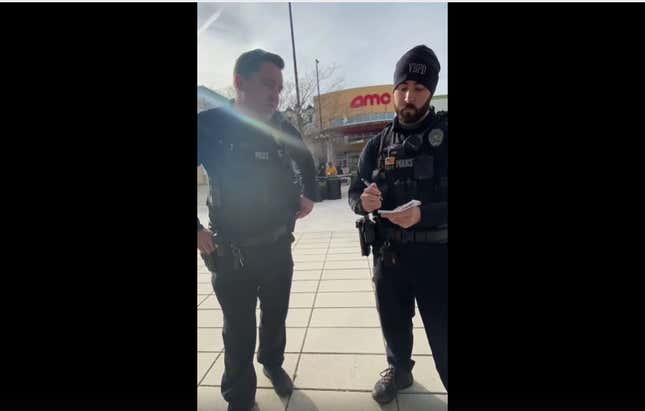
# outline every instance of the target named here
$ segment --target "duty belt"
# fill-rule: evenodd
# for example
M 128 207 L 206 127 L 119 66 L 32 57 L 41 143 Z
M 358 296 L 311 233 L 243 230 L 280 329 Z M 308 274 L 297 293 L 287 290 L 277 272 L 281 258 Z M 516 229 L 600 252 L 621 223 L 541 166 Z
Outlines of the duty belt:
M 242 247 L 253 247 L 255 246 L 271 244 L 277 241 L 282 237 L 290 233 L 286 225 L 283 225 L 275 229 L 271 230 L 264 233 L 252 236 L 242 238 L 238 241 L 235 241 L 235 244 Z
M 442 244 L 448 242 L 448 229 L 446 228 L 431 231 L 423 230 L 405 230 L 389 227 L 385 227 L 381 230 L 382 234 L 378 236 L 380 240 L 392 241 L 398 243 L 404 244 L 409 243 L 419 243 Z

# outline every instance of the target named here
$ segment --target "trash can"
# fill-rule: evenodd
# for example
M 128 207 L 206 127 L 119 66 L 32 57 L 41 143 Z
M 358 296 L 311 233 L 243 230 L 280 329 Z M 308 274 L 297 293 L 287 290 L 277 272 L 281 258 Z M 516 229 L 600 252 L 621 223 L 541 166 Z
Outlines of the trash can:
M 324 200 L 326 196 L 327 192 L 326 177 L 317 177 L 316 180 L 316 185 L 317 189 L 315 195 L 316 193 L 316 198 L 311 200 L 315 202 L 320 202 Z
M 358 179 L 358 175 L 356 174 L 351 174 L 350 177 L 350 186 L 353 186 Z
M 327 177 L 327 194 L 326 199 L 341 199 L 341 179 L 337 177 Z

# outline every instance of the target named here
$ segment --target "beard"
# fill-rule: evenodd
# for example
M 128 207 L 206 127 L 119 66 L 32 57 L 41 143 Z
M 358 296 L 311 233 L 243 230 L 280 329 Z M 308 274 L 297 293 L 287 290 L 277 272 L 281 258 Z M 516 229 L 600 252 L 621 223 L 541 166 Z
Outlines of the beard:
M 417 122 L 425 115 L 429 108 L 431 97 L 429 97 L 422 107 L 418 109 L 412 104 L 408 104 L 400 108 L 395 106 L 395 110 L 398 116 L 400 121 L 405 124 L 412 124 Z

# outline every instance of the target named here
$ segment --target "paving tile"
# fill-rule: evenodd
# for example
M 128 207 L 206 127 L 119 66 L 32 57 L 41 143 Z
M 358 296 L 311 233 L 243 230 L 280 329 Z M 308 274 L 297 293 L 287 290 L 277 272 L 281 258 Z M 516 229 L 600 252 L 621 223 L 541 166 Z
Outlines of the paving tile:
M 197 328 L 197 348 L 198 352 L 202 352 L 206 351 L 217 352 L 221 351 L 224 348 L 222 336 L 222 328 Z
M 294 270 L 292 280 L 296 281 L 303 280 L 316 280 L 320 279 L 321 274 L 322 270 L 318 269 L 316 270 Z
M 310 232 L 302 233 L 300 238 L 302 239 L 319 238 L 331 238 L 332 232 L 328 231 L 324 232 Z
M 201 296 L 207 298 L 199 305 L 198 309 L 202 310 L 203 309 L 221 309 L 219 302 L 214 294 L 207 296 Z
M 435 394 L 407 394 L 399 393 L 398 397 L 399 411 L 446 411 L 448 410 L 447 401 L 448 403 L 447 395 Z
M 361 251 L 360 247 L 341 247 L 343 248 L 333 247 L 335 248 L 331 248 L 327 251 L 327 255 L 338 254 L 346 254 L 361 255 Z
M 222 353 L 202 382 L 202 385 L 212 385 L 219 386 L 221 383 L 221 378 L 224 371 L 224 354 Z M 257 388 L 272 388 L 272 385 L 269 379 L 263 374 L 262 369 L 263 366 L 257 362 L 257 357 L 254 360 L 254 365 L 256 372 L 258 385 L 257 383 Z M 289 374 L 293 380 L 296 363 L 299 354 L 285 354 L 285 359 L 283 365 L 283 369 Z
M 356 390 L 371 390 L 376 382 L 380 377 L 379 373 L 387 367 L 385 354 L 377 355 L 329 354 L 302 354 L 296 378 L 294 382 L 297 387 L 304 389 L 310 388 L 325 389 Z
M 199 386 L 197 392 L 197 397 L 198 401 L 197 408 L 198 411 L 227 411 L 227 402 L 223 399 L 221 394 L 220 387 L 207 387 Z
M 333 232 L 331 238 L 335 241 L 358 241 L 358 230 L 356 229 L 351 230 L 353 231 L 338 232 L 338 231 Z
M 355 280 L 327 280 L 321 281 L 318 290 L 320 292 L 327 292 L 350 291 L 373 291 L 372 282 L 368 279 L 359 279 Z
M 354 255 L 361 255 L 361 250 L 359 246 L 345 246 L 341 247 L 331 246 L 327 252 L 327 254 L 341 254 L 350 253 Z
M 343 231 L 333 231 L 331 235 L 332 240 L 333 239 L 352 238 L 358 237 L 357 236 L 357 230 L 353 229 L 355 230 Z
M 316 291 L 318 284 L 318 280 L 301 280 L 297 281 L 293 281 L 291 287 L 291 293 L 312 293 Z
M 205 284 L 206 283 L 211 284 L 211 275 L 210 273 L 208 274 L 198 274 L 197 282 Z
M 354 242 L 344 242 L 332 241 L 329 246 L 330 250 L 336 249 L 349 248 L 358 249 L 359 251 L 358 255 L 360 256 L 360 244 L 358 241 Z
M 367 279 L 371 280 L 372 275 L 370 269 L 359 268 L 361 269 L 324 269 L 321 279 L 323 280 L 342 279 Z
M 314 299 L 315 293 L 291 293 L 289 303 L 289 308 L 311 308 L 314 303 Z
M 324 262 L 322 261 L 311 261 L 309 262 L 294 262 L 294 270 L 322 270 L 323 268 Z
M 306 339 L 303 352 L 318 353 L 356 353 L 385 354 L 385 347 L 381 331 L 380 329 L 340 328 L 310 328 L 307 332 Z
M 339 245 L 341 246 L 346 245 L 351 246 L 358 245 L 360 242 L 358 236 L 358 231 L 356 232 L 351 235 L 339 237 L 335 236 L 332 237 L 330 243 L 332 245 Z
M 356 247 L 360 247 L 361 243 L 358 240 L 358 234 L 355 234 L 357 238 L 349 239 L 343 239 L 341 240 L 333 238 L 329 244 L 329 247 L 335 248 Z
M 298 246 L 308 244 L 317 244 L 321 246 L 328 246 L 331 240 L 327 237 L 313 237 L 311 238 L 302 238 L 297 242 L 296 246 Z
M 204 351 L 217 352 L 224 350 L 224 343 L 222 340 L 222 328 L 197 328 L 197 351 L 204 352 Z
M 298 240 L 295 244 L 297 246 L 298 244 L 315 243 L 328 245 L 330 241 L 331 237 L 328 235 L 312 236 L 307 234 L 303 234 Z
M 222 310 L 198 310 L 197 319 L 197 324 L 198 328 L 203 327 L 223 327 L 223 317 Z
M 326 261 L 361 261 L 366 260 L 366 257 L 362 256 L 359 251 L 359 253 L 353 254 L 355 253 L 351 253 L 331 254 L 326 256 Z
M 198 293 L 197 298 L 197 304 L 198 306 L 205 300 L 210 296 L 206 295 L 199 295 Z
M 427 355 L 432 353 L 428 341 L 424 328 L 413 328 L 413 336 L 414 340 L 413 347 L 413 354 L 422 354 Z
M 294 249 L 293 251 L 293 255 L 312 255 L 310 254 L 317 255 L 323 255 L 327 254 L 327 249 L 322 249 L 316 248 L 314 249 L 304 248 L 302 249 Z
M 326 261 L 324 268 L 327 269 L 351 269 L 355 268 L 368 269 L 369 267 L 366 260 L 360 260 L 358 261 Z
M 423 323 L 421 315 L 419 312 L 417 307 L 415 307 L 415 314 L 413 318 L 413 327 L 416 328 L 424 328 Z
M 377 311 L 372 308 L 314 308 L 310 326 L 313 327 L 380 327 L 379 317 Z
M 373 292 L 342 293 L 320 293 L 316 296 L 315 305 L 316 308 L 327 308 L 358 307 L 375 307 L 375 298 Z
M 200 295 L 207 295 L 213 293 L 213 287 L 211 283 L 210 282 L 208 283 L 198 283 L 197 286 L 197 294 Z
M 293 257 L 294 263 L 298 264 L 299 263 L 316 262 L 320 263 L 325 261 L 325 253 L 322 253 L 318 254 L 294 254 Z
M 372 399 L 370 393 L 355 392 L 323 391 L 295 390 L 291 398 L 287 411 L 397 411 L 396 400 L 387 405 L 381 406 Z M 417 411 L 422 411 L 420 407 Z
M 197 383 L 202 379 L 217 357 L 218 357 L 219 353 L 198 353 L 197 358 Z
M 294 250 L 311 249 L 315 249 L 323 251 L 327 250 L 328 246 L 325 242 L 325 244 L 317 243 L 305 243 L 301 244 L 297 244 L 294 248 Z

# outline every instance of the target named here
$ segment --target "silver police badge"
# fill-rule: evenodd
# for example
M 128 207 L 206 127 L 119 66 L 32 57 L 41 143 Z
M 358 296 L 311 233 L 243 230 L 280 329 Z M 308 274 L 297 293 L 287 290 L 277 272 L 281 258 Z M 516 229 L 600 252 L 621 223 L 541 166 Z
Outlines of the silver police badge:
M 433 129 L 429 134 L 428 138 L 431 145 L 431 146 L 435 147 L 439 146 L 443 142 L 444 134 L 442 130 L 440 129 Z

